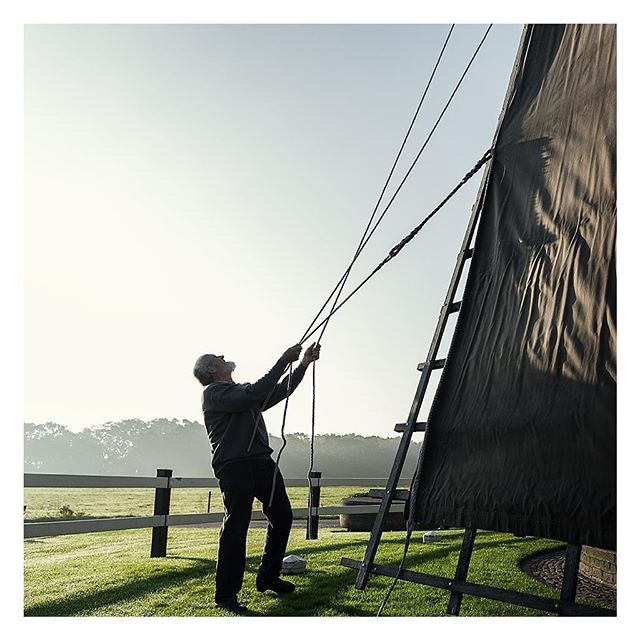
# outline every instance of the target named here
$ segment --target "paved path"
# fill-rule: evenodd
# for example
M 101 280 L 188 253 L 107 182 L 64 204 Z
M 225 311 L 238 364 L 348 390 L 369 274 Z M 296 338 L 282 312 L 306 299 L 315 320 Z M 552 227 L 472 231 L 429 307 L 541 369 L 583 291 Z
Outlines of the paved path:
M 523 560 L 521 564 L 521 569 L 535 579 L 547 585 L 561 590 L 564 567 L 564 550 L 560 549 L 552 552 L 537 554 Z M 600 583 L 579 573 L 577 592 L 578 597 L 592 600 L 607 608 L 616 608 L 616 589 Z

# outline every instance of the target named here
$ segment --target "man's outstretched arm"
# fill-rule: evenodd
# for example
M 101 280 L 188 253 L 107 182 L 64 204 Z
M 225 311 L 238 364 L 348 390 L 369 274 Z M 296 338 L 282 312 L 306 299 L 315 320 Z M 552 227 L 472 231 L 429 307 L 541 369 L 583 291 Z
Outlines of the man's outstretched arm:
M 211 393 L 212 401 L 218 411 L 237 412 L 261 407 L 290 363 L 294 362 L 298 359 L 302 349 L 300 345 L 295 345 L 285 351 L 268 373 L 253 384 L 247 384 L 213 385 Z

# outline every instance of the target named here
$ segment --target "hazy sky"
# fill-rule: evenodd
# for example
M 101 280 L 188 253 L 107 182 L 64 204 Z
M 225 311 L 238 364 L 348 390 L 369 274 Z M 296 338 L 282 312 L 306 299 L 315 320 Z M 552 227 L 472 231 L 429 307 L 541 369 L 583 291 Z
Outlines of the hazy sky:
M 267 371 L 286 347 L 297 341 L 350 260 L 448 30 L 448 25 L 73 26 L 27 26 L 25 37 L 25 421 L 56 421 L 75 429 L 123 418 L 187 418 L 201 421 L 200 386 L 191 374 L 195 358 L 206 351 L 221 354 L 237 362 L 236 381 L 252 381 Z M 317 431 L 392 436 L 394 423 L 405 421 L 419 377 L 415 364 L 424 360 L 479 182 L 478 176 L 427 226 L 419 237 L 337 314 L 326 333 L 318 369 Z M 426 152 L 354 270 L 351 282 L 356 283 L 450 190 L 491 144 L 521 31 L 520 25 L 495 25 Z M 487 25 L 457 25 L 400 168 L 406 168 L 425 138 Z M 310 374 L 291 400 L 287 432 L 309 432 Z M 275 408 L 266 415 L 269 432 L 279 434 L 281 410 Z

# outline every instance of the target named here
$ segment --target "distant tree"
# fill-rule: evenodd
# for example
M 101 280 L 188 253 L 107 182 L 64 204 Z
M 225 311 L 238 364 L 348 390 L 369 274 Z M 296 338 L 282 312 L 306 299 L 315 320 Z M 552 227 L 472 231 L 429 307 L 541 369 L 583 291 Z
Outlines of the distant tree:
M 184 420 L 159 418 L 148 422 L 136 419 L 123 420 L 86 428 L 79 432 L 72 432 L 65 426 L 53 423 L 37 424 L 25 424 L 25 457 L 24 468 L 26 472 L 72 473 L 107 475 L 155 475 L 156 468 L 171 468 L 176 476 L 206 477 L 212 474 L 210 463 L 210 446 L 204 426 L 200 423 Z M 321 471 L 325 477 L 386 477 L 391 467 L 400 438 L 352 435 L 323 434 L 315 438 L 314 468 Z M 285 477 L 306 477 L 309 466 L 309 437 L 301 432 L 286 435 L 287 443 L 280 466 Z M 420 446 L 412 442 L 407 456 L 406 475 L 411 475 L 415 467 Z M 279 437 L 270 436 L 271 445 L 276 455 L 283 442 Z
M 48 422 L 43 424 L 28 423 L 24 425 L 24 431 L 25 471 L 42 472 L 62 472 L 69 464 L 72 458 L 71 453 L 72 442 L 75 435 L 64 425 Z

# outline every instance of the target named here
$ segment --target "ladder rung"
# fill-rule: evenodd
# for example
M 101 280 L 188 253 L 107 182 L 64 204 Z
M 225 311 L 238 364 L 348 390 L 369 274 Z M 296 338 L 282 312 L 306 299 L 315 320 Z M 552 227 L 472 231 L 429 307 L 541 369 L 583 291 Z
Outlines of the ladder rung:
M 414 429 L 414 432 L 424 432 L 426 428 L 426 422 L 416 422 Z M 397 423 L 394 428 L 394 432 L 404 432 L 406 428 L 406 423 Z
M 452 303 L 449 308 L 449 313 L 455 313 L 459 311 L 461 307 L 461 301 L 457 301 Z
M 410 496 L 410 491 L 401 489 L 396 489 L 394 493 L 394 500 L 399 500 L 404 501 L 408 500 Z M 368 493 L 369 497 L 380 498 L 384 498 L 386 494 L 386 489 L 371 489 Z
M 439 359 L 434 361 L 433 360 L 432 369 L 432 370 L 441 369 L 445 366 L 446 359 Z M 417 370 L 419 371 L 423 371 L 426 363 L 422 362 L 417 365 Z

